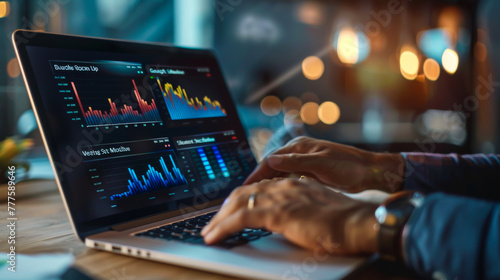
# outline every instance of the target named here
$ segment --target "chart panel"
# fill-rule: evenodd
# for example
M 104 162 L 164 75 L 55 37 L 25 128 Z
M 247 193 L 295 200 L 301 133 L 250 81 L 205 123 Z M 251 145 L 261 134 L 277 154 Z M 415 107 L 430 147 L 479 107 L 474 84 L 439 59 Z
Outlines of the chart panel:
M 180 85 L 176 88 L 171 84 L 169 82 L 162 84 L 159 78 L 156 78 L 159 86 L 162 90 L 163 97 L 172 120 L 176 120 L 200 118 L 223 117 L 227 116 L 226 110 L 222 108 L 220 102 L 217 100 L 212 100 L 207 96 L 203 97 L 202 101 L 197 97 L 189 97 L 185 90 Z
M 132 94 L 124 98 L 131 101 L 132 105 L 123 104 L 121 108 L 117 107 L 117 101 L 112 101 L 112 98 L 107 97 L 107 103 L 109 103 L 109 107 L 107 111 L 96 109 L 97 108 L 106 107 L 104 98 L 100 99 L 97 97 L 91 97 L 101 93 L 101 90 L 97 89 L 89 89 L 88 85 L 86 88 L 89 92 L 83 92 L 84 100 L 87 106 L 83 106 L 81 97 L 74 82 L 72 80 L 71 85 L 77 100 L 80 109 L 86 123 L 87 127 L 98 126 L 104 126 L 120 124 L 130 124 L 150 122 L 161 122 L 161 118 L 156 105 L 154 98 L 149 99 L 149 103 L 141 97 L 137 88 L 135 81 L 132 78 L 131 83 L 133 86 Z M 112 95 L 106 91 L 103 95 L 107 94 Z M 127 93 L 127 90 L 122 91 Z
M 148 71 L 153 74 L 150 78 L 150 86 L 153 93 L 163 99 L 164 105 L 170 120 L 176 121 L 217 118 L 224 118 L 228 116 L 220 90 L 212 76 L 209 68 L 203 67 L 198 68 L 194 67 L 182 68 L 170 68 L 167 66 L 155 66 L 155 68 L 149 66 Z
M 110 61 L 81 62 L 76 61 L 51 61 L 59 93 L 66 102 L 66 115 L 73 121 L 79 122 L 81 127 L 99 129 L 99 127 L 120 126 L 131 126 L 162 125 L 163 121 L 158 107 L 158 103 L 150 89 L 141 85 L 144 73 L 141 64 L 132 62 Z
M 111 169 L 118 169 L 117 173 L 108 175 L 106 176 L 109 177 L 118 176 L 117 181 L 124 177 L 123 171 L 127 170 L 127 183 L 125 191 L 116 193 L 109 196 L 110 201 L 160 190 L 166 190 L 175 187 L 187 184 L 187 180 L 186 179 L 174 161 L 172 154 L 169 154 L 166 162 L 164 157 L 152 157 L 131 162 L 134 167 L 116 167 Z

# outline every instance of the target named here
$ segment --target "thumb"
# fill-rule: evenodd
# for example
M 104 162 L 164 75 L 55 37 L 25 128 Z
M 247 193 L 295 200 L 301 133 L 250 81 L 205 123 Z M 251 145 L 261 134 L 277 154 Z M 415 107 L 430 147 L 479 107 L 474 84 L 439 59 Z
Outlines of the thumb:
M 285 172 L 309 172 L 313 173 L 316 168 L 320 163 L 317 156 L 312 155 L 308 154 L 304 154 L 290 153 L 292 154 L 276 155 L 272 155 L 267 158 L 267 162 L 270 167 L 275 170 Z

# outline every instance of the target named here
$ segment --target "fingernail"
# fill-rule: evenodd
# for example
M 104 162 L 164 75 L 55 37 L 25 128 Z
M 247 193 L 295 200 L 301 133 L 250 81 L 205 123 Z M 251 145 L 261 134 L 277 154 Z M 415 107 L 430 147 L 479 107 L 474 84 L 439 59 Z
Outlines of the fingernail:
M 212 231 L 210 232 L 205 236 L 204 237 L 205 242 L 207 243 L 211 243 L 215 237 L 215 232 Z
M 210 231 L 208 230 L 209 226 L 208 225 L 204 227 L 200 233 L 202 236 L 203 236 Z
M 279 164 L 283 163 L 283 158 L 279 156 L 270 156 L 268 159 L 268 163 L 271 165 L 281 165 Z

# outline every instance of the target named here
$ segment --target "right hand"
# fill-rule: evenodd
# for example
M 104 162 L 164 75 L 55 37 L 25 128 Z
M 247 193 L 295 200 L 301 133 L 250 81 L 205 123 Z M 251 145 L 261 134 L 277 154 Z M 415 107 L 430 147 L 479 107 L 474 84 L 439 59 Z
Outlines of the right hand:
M 319 181 L 323 184 L 351 193 L 359 192 L 369 189 L 376 189 L 392 193 L 400 190 L 405 167 L 403 157 L 399 154 L 376 153 L 364 151 L 353 147 L 307 137 L 299 137 L 289 141 L 286 145 L 267 156 L 247 179 L 244 184 L 249 184 L 263 180 L 278 177 L 285 177 L 291 174 L 303 175 Z

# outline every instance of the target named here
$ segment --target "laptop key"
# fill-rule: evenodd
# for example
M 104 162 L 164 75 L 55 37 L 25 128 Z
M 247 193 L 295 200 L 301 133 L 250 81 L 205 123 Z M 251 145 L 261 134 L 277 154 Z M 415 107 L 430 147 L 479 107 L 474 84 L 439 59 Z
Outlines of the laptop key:
M 240 236 L 243 238 L 249 241 L 253 241 L 258 239 L 261 237 L 257 235 L 252 235 L 245 233 L 244 233 Z
M 248 240 L 242 237 L 237 236 L 237 237 L 230 238 L 225 240 L 219 244 L 219 245 L 223 247 L 230 248 L 241 245 L 247 244 L 248 242 Z
M 181 221 L 136 234 L 138 236 L 168 240 L 174 240 L 192 244 L 206 245 L 203 238 L 200 234 L 202 228 L 207 225 L 215 214 L 216 213 L 209 213 L 204 215 Z M 263 229 L 254 229 L 246 228 L 241 231 L 231 235 L 228 238 L 217 245 L 218 246 L 229 249 L 238 246 L 246 244 L 249 242 L 257 240 L 265 236 L 271 235 L 273 233 Z
M 184 232 L 193 233 L 198 233 L 202 231 L 199 229 L 193 228 L 195 229 L 184 229 Z
M 267 236 L 272 234 L 272 232 L 259 230 L 254 230 L 254 231 L 247 233 L 250 235 L 258 236 L 262 237 L 263 236 Z

